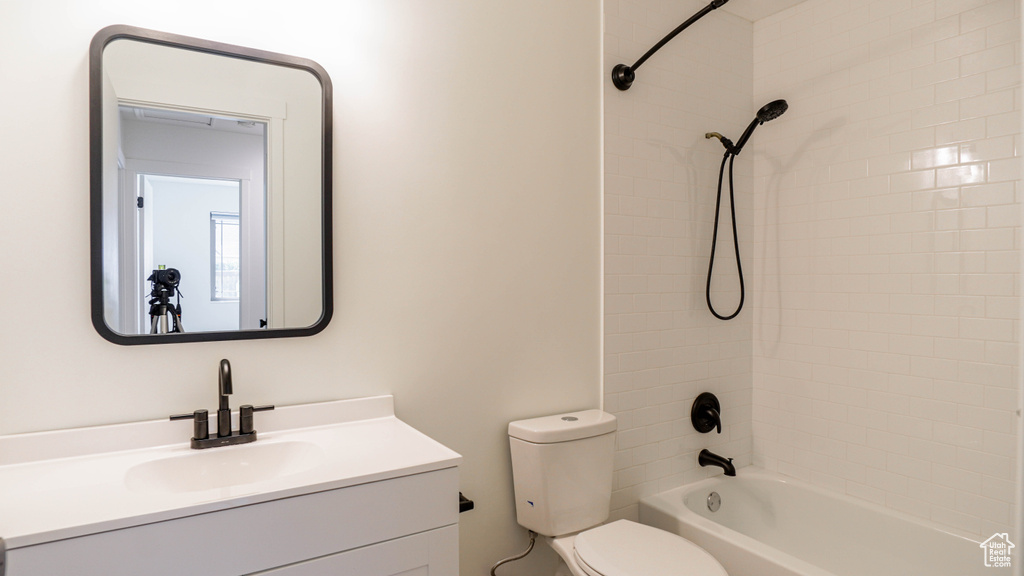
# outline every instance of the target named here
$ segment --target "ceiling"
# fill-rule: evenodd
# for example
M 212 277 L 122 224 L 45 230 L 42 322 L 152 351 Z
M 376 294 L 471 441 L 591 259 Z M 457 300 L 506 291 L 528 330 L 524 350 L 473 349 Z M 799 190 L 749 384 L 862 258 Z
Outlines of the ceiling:
M 146 122 L 215 130 L 226 132 L 232 132 L 258 135 L 263 137 L 265 123 L 238 118 L 222 117 L 214 115 L 171 110 L 120 105 L 119 109 L 122 120 Z
M 791 7 L 801 3 L 804 0 L 729 0 L 721 9 L 741 17 L 750 21 L 756 21 Z

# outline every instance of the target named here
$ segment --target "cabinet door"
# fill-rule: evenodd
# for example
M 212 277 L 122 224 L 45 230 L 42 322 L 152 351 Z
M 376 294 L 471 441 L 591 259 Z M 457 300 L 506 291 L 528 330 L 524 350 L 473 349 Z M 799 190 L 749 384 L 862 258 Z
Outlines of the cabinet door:
M 458 530 L 456 525 L 430 531 L 283 567 L 251 574 L 250 576 L 458 576 Z

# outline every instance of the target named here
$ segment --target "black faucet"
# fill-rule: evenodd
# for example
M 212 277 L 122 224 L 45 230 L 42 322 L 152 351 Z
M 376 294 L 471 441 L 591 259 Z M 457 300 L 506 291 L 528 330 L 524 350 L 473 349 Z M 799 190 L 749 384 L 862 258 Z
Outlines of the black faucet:
M 273 410 L 275 406 L 271 405 L 255 407 L 251 405 L 242 405 L 239 410 L 239 418 L 240 426 L 238 431 L 231 431 L 231 413 L 228 397 L 233 391 L 230 364 L 227 359 L 221 359 L 218 377 L 218 389 L 217 434 L 214 438 L 209 436 L 208 410 L 197 410 L 190 414 L 182 414 L 169 416 L 171 420 L 194 419 L 194 431 L 191 443 L 192 449 L 201 449 L 254 442 L 257 438 L 253 423 L 253 412 Z
M 698 462 L 701 467 L 710 466 L 718 466 L 724 469 L 724 475 L 733 477 L 736 476 L 736 471 L 731 458 L 727 459 L 723 457 L 713 453 L 706 449 L 702 449 L 698 456 Z

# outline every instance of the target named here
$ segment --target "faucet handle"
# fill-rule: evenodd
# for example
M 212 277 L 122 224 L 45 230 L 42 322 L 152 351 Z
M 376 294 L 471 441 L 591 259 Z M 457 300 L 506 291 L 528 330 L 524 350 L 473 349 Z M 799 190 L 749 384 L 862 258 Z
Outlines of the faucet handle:
M 208 411 L 204 409 L 199 409 L 190 414 L 185 414 L 171 415 L 170 420 L 194 419 L 194 427 L 193 438 L 200 440 L 207 439 L 209 435 L 208 420 Z
M 691 421 L 694 427 L 698 432 L 707 433 L 716 429 L 719 434 L 722 432 L 721 411 L 721 406 L 717 398 L 713 393 L 705 392 L 697 396 L 691 408 Z
M 271 405 L 267 405 L 255 407 L 251 405 L 242 405 L 239 409 L 239 434 L 249 434 L 254 432 L 254 426 L 253 413 L 262 411 L 273 410 L 275 406 Z
M 721 434 L 722 430 L 721 416 L 717 410 L 711 407 L 708 407 L 705 412 L 706 416 L 714 422 L 716 429 L 718 434 Z
M 718 428 L 718 434 L 722 434 L 722 405 L 718 403 L 718 398 L 709 392 L 702 393 L 693 401 L 693 405 L 690 409 L 690 421 L 693 422 L 693 426 L 699 433 L 704 434 L 710 433 L 711 430 Z

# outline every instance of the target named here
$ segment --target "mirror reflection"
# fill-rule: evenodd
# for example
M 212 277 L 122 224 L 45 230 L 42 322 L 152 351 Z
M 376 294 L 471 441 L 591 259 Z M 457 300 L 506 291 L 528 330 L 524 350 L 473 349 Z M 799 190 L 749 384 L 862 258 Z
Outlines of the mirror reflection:
M 305 335 L 320 331 L 329 320 L 331 311 L 330 281 L 329 80 L 321 68 L 311 61 L 127 27 L 110 27 L 96 35 L 92 53 L 93 177 L 93 321 L 101 335 L 122 344 Z
M 129 236 L 122 238 L 121 250 L 140 257 L 124 259 L 124 277 L 136 280 L 119 294 L 124 301 L 121 332 L 128 334 L 229 331 L 260 328 L 267 325 L 266 279 L 267 245 L 265 199 L 266 122 L 137 107 L 121 106 L 121 148 L 126 168 L 121 193 L 126 204 L 135 199 L 136 209 L 122 215 Z M 150 165 L 151 156 L 164 159 L 161 166 Z M 188 158 L 198 153 L 202 158 Z

